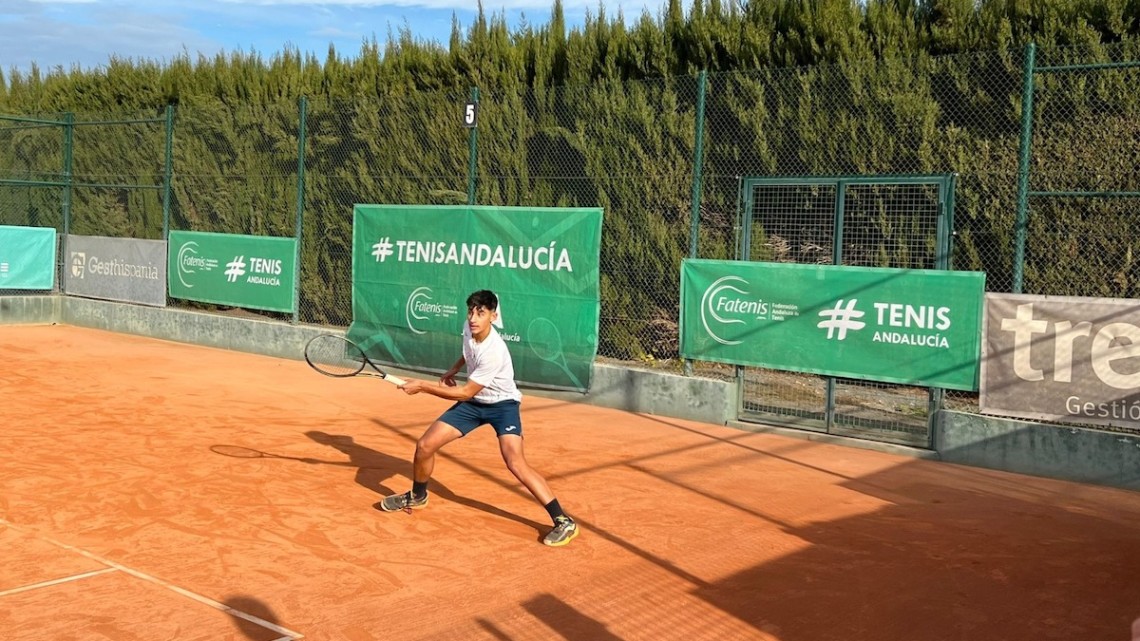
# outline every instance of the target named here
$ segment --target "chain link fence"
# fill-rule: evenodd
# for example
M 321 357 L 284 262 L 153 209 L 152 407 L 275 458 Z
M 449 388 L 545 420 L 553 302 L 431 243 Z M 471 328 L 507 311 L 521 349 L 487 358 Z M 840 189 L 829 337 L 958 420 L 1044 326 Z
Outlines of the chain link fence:
M 0 223 L 64 227 L 68 206 L 73 233 L 161 238 L 166 224 L 172 229 L 294 237 L 302 217 L 299 322 L 345 327 L 351 320 L 352 206 L 357 203 L 453 204 L 604 207 L 599 358 L 681 371 L 677 331 L 680 262 L 687 256 L 830 263 L 873 266 L 934 267 L 937 251 L 929 188 L 860 185 L 849 192 L 842 247 L 835 248 L 831 227 L 835 194 L 822 185 L 745 186 L 751 178 L 955 176 L 951 267 L 986 272 L 989 291 L 1137 298 L 1136 194 L 1140 191 L 1140 99 L 1135 91 L 1140 69 L 1117 65 L 1140 59 L 1138 43 L 1038 51 L 1028 166 L 1020 149 L 1027 52 L 1014 50 L 941 57 L 932 56 L 626 82 L 602 81 L 586 86 L 478 92 L 478 128 L 462 127 L 462 110 L 472 93 L 429 92 L 341 101 L 318 99 L 252 105 L 193 98 L 174 113 L 171 180 L 164 182 L 162 121 L 77 127 L 69 144 L 58 116 L 0 118 Z M 809 422 L 820 420 L 819 402 L 833 383 L 836 404 L 857 431 L 876 423 L 901 443 L 922 442 L 930 412 L 925 389 L 861 381 L 837 381 L 750 368 L 743 379 L 758 408 L 778 407 Z M 949 408 L 977 411 L 977 395 L 950 391 L 942 401 Z M 736 368 L 695 362 L 694 373 L 726 379 L 738 376 Z M 91 186 L 66 188 L 66 146 L 74 148 L 69 180 Z M 1025 220 L 1024 261 L 1016 260 L 1020 216 Z M 763 232 L 744 237 L 746 216 Z M 229 309 L 172 299 L 171 305 Z M 1028 171 L 1028 190 L 1019 191 L 1020 169 Z
M 42 226 L 63 229 L 63 191 L 65 164 L 63 151 L 64 139 L 62 125 L 64 115 L 45 115 L 37 117 L 0 117 L 0 191 L 0 224 Z
M 925 57 L 710 76 L 707 173 L 701 256 L 810 263 L 891 267 L 934 268 L 938 265 L 937 244 L 938 194 L 928 185 L 891 185 L 890 176 L 954 175 L 957 188 L 952 225 L 956 233 L 948 261 L 958 268 L 990 272 L 989 287 L 1001 291 L 1008 287 L 1016 196 L 1019 125 L 1017 100 L 1021 75 L 1020 55 L 994 52 L 941 58 Z M 750 367 L 742 369 L 743 413 L 800 427 L 916 445 L 928 445 L 931 399 L 926 388 L 799 374 Z M 851 186 L 844 194 L 842 246 L 835 246 L 837 185 L 812 182 L 817 177 L 883 177 L 883 184 Z M 785 177 L 785 183 L 754 185 L 752 193 L 740 193 L 751 177 Z M 748 239 L 741 237 L 742 216 L 749 216 L 755 230 Z
M 109 120 L 102 114 L 56 114 L 31 117 L 0 116 L 0 224 L 53 227 L 63 234 L 74 234 L 159 239 L 163 238 L 163 189 L 165 182 L 164 157 L 166 120 L 150 114 L 132 114 Z M 61 284 L 65 260 L 61 252 L 55 281 Z M 5 293 L 40 294 L 44 291 L 10 291 Z
M 1035 61 L 1031 155 L 1029 159 L 1023 292 L 1039 294 L 1131 298 L 1140 297 L 1139 271 L 1134 257 L 1140 248 L 1135 231 L 1140 219 L 1140 101 L 1135 88 L 1140 85 L 1140 47 L 1134 42 L 1110 47 L 1077 47 L 1039 52 Z
M 131 114 L 111 120 L 92 114 L 77 114 L 72 117 L 71 161 L 68 230 L 71 234 L 162 240 L 164 219 L 163 196 L 165 181 L 166 118 L 159 114 Z
M 677 312 L 679 304 L 680 261 L 688 253 L 697 89 L 697 78 L 683 77 L 627 83 L 601 82 L 591 86 L 533 90 L 511 95 L 485 94 L 480 113 L 477 203 L 493 205 L 600 206 L 605 210 L 601 250 L 600 358 L 647 363 L 662 359 L 675 360 L 678 349 Z

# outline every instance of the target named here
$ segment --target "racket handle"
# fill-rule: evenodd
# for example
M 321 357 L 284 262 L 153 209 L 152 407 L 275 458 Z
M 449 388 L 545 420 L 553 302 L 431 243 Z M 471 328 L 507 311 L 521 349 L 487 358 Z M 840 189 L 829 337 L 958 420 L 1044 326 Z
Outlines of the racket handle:
M 406 381 L 405 380 L 395 376 L 389 375 L 384 378 L 388 381 L 392 383 L 397 386 L 405 385 Z

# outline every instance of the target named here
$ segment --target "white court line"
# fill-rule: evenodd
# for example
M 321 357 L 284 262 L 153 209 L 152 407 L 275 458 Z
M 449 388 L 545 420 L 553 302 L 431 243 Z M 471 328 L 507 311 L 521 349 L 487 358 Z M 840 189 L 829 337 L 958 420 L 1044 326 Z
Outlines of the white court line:
M 224 604 L 186 590 L 161 579 L 146 574 L 106 559 L 87 551 L 20 528 L 1 518 L 0 524 L 9 527 L 18 532 L 29 535 L 108 566 L 112 569 L 121 571 L 138 578 L 166 588 L 183 596 L 187 597 L 231 615 L 245 620 L 285 636 L 274 641 L 296 641 L 302 639 L 304 635 L 259 618 L 253 615 L 242 612 Z
M 51 586 L 102 574 L 117 571 L 114 567 L 103 569 L 39 583 L 6 590 L 0 591 L 0 597 L 15 594 L 22 592 L 39 588 Z

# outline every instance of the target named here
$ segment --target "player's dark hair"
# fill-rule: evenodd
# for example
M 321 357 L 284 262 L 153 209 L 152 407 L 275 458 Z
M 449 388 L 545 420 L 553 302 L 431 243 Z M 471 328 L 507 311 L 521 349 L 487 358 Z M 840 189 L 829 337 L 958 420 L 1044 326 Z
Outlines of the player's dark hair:
M 498 298 L 491 290 L 480 290 L 470 294 L 466 301 L 468 310 L 481 307 L 489 311 L 493 311 L 497 310 L 498 304 Z

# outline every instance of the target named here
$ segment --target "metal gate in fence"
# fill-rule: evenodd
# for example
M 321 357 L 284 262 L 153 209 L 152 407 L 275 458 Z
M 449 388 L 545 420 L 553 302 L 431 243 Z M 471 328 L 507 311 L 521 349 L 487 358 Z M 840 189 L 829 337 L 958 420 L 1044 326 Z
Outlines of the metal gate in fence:
M 742 181 L 742 233 L 736 256 L 742 260 L 917 269 L 949 269 L 955 177 L 951 175 L 919 176 L 750 178 Z M 741 395 L 738 411 L 739 419 L 921 447 L 930 447 L 933 415 L 941 402 L 942 390 L 742 366 L 738 371 Z

